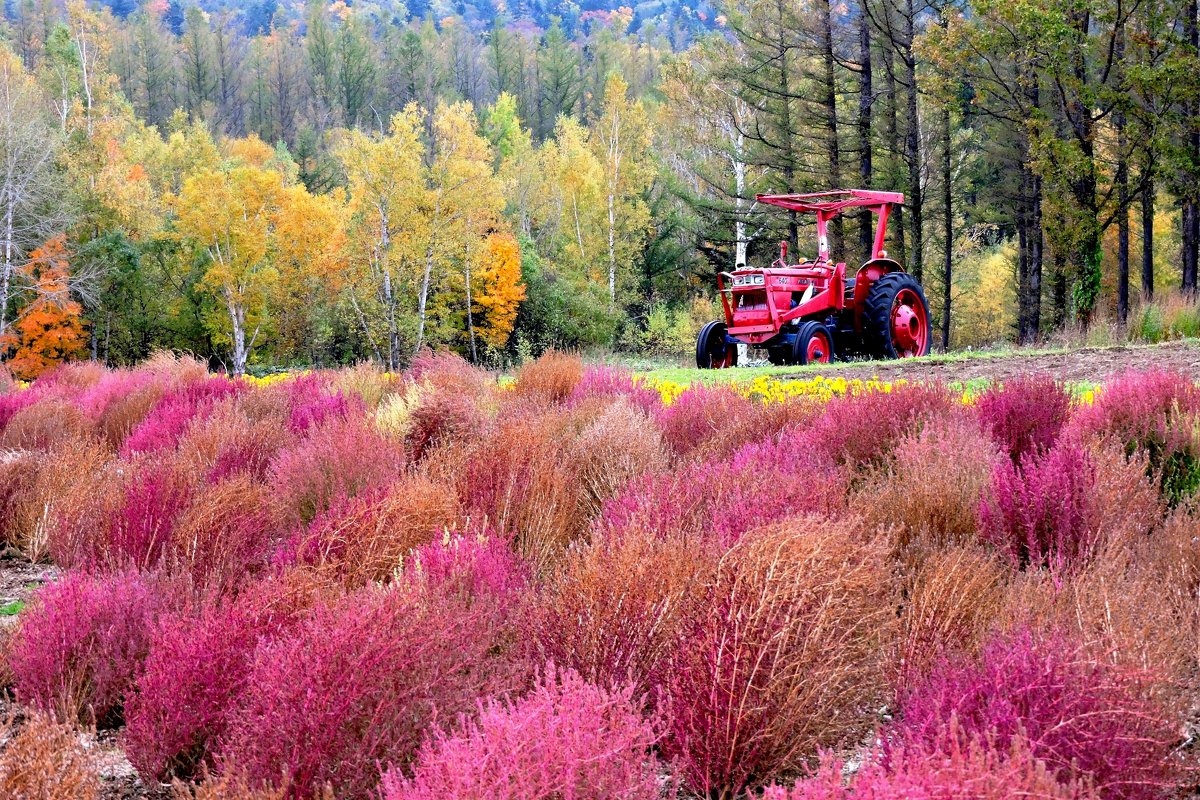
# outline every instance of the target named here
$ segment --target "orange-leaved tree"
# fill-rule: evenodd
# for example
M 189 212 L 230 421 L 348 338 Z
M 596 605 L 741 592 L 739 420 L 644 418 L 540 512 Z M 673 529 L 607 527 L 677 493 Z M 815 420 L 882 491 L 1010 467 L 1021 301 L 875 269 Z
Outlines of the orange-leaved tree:
M 50 368 L 66 360 L 80 356 L 85 352 L 86 337 L 82 319 L 82 306 L 70 298 L 69 279 L 69 264 L 64 235 L 60 234 L 49 240 L 30 254 L 29 261 L 19 269 L 32 297 L 0 340 L 0 353 L 11 354 L 7 364 L 13 375 L 22 380 L 33 380 Z
M 509 232 L 494 232 L 486 238 L 478 267 L 468 287 L 468 297 L 474 299 L 468 315 L 472 354 L 474 358 L 476 332 L 487 346 L 494 349 L 503 348 L 507 342 L 516 320 L 519 304 L 525 297 L 525 287 L 521 280 L 521 257 L 519 245 L 515 237 Z

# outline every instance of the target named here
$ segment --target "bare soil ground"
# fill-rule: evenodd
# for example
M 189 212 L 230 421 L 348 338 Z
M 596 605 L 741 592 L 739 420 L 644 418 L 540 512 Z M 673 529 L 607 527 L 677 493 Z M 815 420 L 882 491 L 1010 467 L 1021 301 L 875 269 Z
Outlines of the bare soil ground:
M 1031 373 L 1049 373 L 1061 381 L 1099 383 L 1117 374 L 1133 369 L 1157 368 L 1175 370 L 1200 380 L 1200 340 L 1187 340 L 1153 345 L 1134 345 L 1098 348 L 1085 348 L 1052 353 L 1015 351 L 1010 354 L 954 354 L 943 357 L 935 356 L 912 361 L 876 361 L 839 365 L 836 374 L 863 378 L 876 376 L 884 380 L 934 380 L 960 382 L 978 379 L 1004 380 Z

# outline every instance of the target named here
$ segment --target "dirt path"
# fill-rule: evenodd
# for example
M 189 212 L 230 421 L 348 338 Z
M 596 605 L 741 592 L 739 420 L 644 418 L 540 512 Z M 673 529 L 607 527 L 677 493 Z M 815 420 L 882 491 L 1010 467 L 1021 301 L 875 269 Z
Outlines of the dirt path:
M 1132 369 L 1146 369 L 1154 367 L 1179 371 L 1200 380 L 1200 341 L 1190 340 L 1162 344 L 1078 349 L 1059 352 L 1040 352 L 1021 353 L 936 356 L 914 361 L 878 361 L 844 364 L 828 372 L 849 377 L 865 377 L 877 376 L 881 379 L 893 381 L 898 379 L 956 381 L 983 379 L 1003 380 L 1030 373 L 1045 372 L 1062 381 L 1099 383 L 1117 374 Z

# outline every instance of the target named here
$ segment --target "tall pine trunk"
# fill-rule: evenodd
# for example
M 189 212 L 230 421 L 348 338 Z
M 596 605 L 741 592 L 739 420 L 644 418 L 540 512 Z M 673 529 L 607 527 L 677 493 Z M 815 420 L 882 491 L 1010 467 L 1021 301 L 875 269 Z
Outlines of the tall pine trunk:
M 841 162 L 838 133 L 836 77 L 836 62 L 833 46 L 832 0 L 826 0 L 821 19 L 821 41 L 823 64 L 823 90 L 822 105 L 825 119 L 826 139 L 830 173 L 827 178 L 830 186 L 834 188 L 842 188 Z M 844 257 L 844 229 L 841 215 L 833 219 L 830 225 L 830 231 L 832 242 L 831 253 L 835 254 L 835 258 Z
M 871 41 L 869 19 L 864 3 L 859 19 L 859 103 L 857 125 L 859 156 L 859 175 L 861 189 L 872 189 L 872 99 L 873 83 L 871 52 Z M 870 258 L 874 235 L 872 214 L 861 214 L 859 221 L 859 245 L 864 259 Z
M 951 111 L 949 103 L 943 105 L 941 122 L 943 145 L 942 152 L 943 213 L 944 256 L 943 273 L 943 306 L 941 326 L 941 344 L 943 351 L 949 348 L 951 325 L 953 262 L 953 213 L 952 196 L 953 182 L 951 148 Z
M 1186 296 L 1194 296 L 1197 288 L 1197 268 L 1200 257 L 1200 209 L 1198 205 L 1197 191 L 1194 185 L 1185 192 L 1182 202 L 1183 251 L 1182 256 L 1182 289 Z M 1200 115 L 1200 99 L 1193 97 L 1186 102 L 1187 154 L 1195 170 L 1200 161 L 1200 126 L 1197 119 Z M 1186 5 L 1184 28 L 1190 54 L 1195 57 L 1200 51 L 1200 27 L 1197 20 L 1198 8 L 1197 0 L 1190 0 Z M 1196 181 L 1196 175 L 1190 175 L 1192 183 Z
M 1152 165 L 1148 156 L 1147 163 L 1142 166 L 1141 189 L 1142 251 L 1141 276 L 1142 301 L 1147 302 L 1153 301 L 1154 291 L 1154 227 L 1155 205 L 1155 184 Z
M 908 168 L 908 204 L 911 211 L 912 250 L 909 270 L 919 282 L 923 277 L 923 200 L 920 182 L 921 172 L 921 160 L 919 136 L 918 90 L 914 47 L 915 35 L 915 13 L 913 0 L 905 0 L 904 25 L 904 48 L 902 55 L 904 61 L 907 96 L 907 108 L 905 138 L 905 158 Z

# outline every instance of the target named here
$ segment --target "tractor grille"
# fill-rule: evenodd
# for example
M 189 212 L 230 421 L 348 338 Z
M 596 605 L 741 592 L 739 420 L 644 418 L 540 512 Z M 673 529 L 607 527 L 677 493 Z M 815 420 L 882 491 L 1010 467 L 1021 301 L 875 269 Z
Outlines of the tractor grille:
M 767 306 L 766 295 L 765 291 L 740 292 L 736 295 L 737 301 L 735 307 L 737 311 L 767 311 Z

